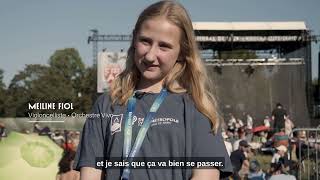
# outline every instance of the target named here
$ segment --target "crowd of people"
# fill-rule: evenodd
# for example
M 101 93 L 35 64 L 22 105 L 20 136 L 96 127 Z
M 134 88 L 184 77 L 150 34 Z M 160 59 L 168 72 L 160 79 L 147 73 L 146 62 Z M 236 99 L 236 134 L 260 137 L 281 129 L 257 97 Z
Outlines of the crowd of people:
M 37 133 L 38 135 L 47 136 L 54 142 L 63 149 L 63 153 L 61 158 L 58 164 L 59 172 L 58 170 L 56 180 L 80 180 L 80 173 L 72 168 L 74 161 L 77 148 L 79 143 L 80 137 L 80 132 L 78 131 L 66 130 L 59 130 L 57 129 L 53 131 L 47 126 L 43 127 L 41 127 L 39 123 L 35 122 L 33 128 L 33 133 Z
M 311 144 L 306 140 L 316 135 L 302 131 L 291 133 L 295 127 L 292 121 L 283 108 L 278 104 L 276 109 L 272 113 L 272 117 L 266 116 L 262 124 L 254 124 L 254 118 L 248 113 L 244 113 L 241 119 L 236 117 L 232 114 L 229 114 L 229 118 L 224 125 L 222 134 L 226 148 L 230 157 L 233 167 L 234 173 L 232 176 L 233 180 L 246 178 L 254 180 L 275 179 L 296 179 L 298 172 L 298 166 L 301 162 L 320 148 L 317 143 Z M 48 137 L 64 150 L 62 157 L 58 165 L 59 171 L 57 174 L 57 180 L 68 179 L 79 179 L 79 172 L 72 170 L 72 165 L 74 160 L 75 152 L 79 143 L 80 135 L 80 131 L 56 130 L 52 130 L 47 126 L 41 127 L 39 123 L 34 123 L 33 132 Z M 268 169 L 262 169 L 261 162 L 255 158 L 257 154 L 272 154 Z M 5 125 L 0 123 L 1 134 L 5 134 Z
M 66 130 L 60 130 L 58 129 L 53 131 L 47 126 L 43 127 L 42 128 L 38 122 L 34 123 L 33 132 L 38 134 L 41 135 L 47 136 L 51 139 L 58 145 L 66 151 L 76 151 L 77 147 L 79 143 L 80 135 L 80 131 Z
M 299 166 L 310 154 L 310 152 L 317 151 L 319 148 L 317 143 L 311 144 L 306 140 L 309 139 L 313 136 L 305 131 L 292 131 L 295 127 L 292 121 L 280 103 L 278 103 L 271 117 L 266 116 L 262 124 L 253 124 L 253 117 L 249 114 L 243 114 L 242 118 L 246 118 L 244 120 L 237 118 L 232 114 L 229 114 L 229 119 L 225 124 L 222 134 L 234 169 L 233 179 L 245 179 L 243 178 L 259 180 L 270 179 L 295 179 L 298 175 Z M 261 164 L 266 162 L 261 162 L 256 158 L 258 154 L 272 154 L 271 160 L 268 164 L 269 169 L 262 169 Z

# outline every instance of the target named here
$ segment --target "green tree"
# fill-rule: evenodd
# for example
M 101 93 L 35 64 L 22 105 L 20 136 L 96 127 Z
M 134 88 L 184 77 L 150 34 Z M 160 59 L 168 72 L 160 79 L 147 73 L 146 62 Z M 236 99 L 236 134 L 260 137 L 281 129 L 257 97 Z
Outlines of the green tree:
M 43 78 L 47 72 L 48 68 L 47 66 L 39 65 L 34 65 L 30 64 L 32 65 L 26 65 L 25 69 L 17 74 L 15 75 L 10 84 L 7 91 L 6 108 L 5 114 L 6 116 L 17 117 L 15 116 L 20 117 L 27 116 L 28 109 L 28 103 L 31 102 L 36 99 L 36 97 L 42 92 L 34 91 L 34 90 L 36 86 L 40 85 L 36 83 L 38 82 L 42 82 L 38 80 L 42 78 Z
M 28 112 L 43 113 L 52 113 L 52 112 L 69 114 L 73 112 L 83 113 L 87 113 L 91 110 L 93 102 L 96 97 L 96 68 L 88 68 L 86 69 L 77 50 L 73 48 L 67 48 L 65 49 L 55 51 L 49 59 L 49 65 L 26 65 L 24 70 L 15 75 L 8 89 L 7 107 L 6 116 L 28 116 Z M 51 102 L 55 103 L 59 102 L 66 103 L 73 103 L 73 110 L 28 110 L 28 103 L 35 103 L 39 102 Z
M 53 83 L 54 89 L 48 89 L 51 95 L 50 96 L 59 102 L 69 102 L 74 104 L 74 110 L 68 112 L 70 113 L 74 111 L 78 112 L 82 112 L 82 108 L 83 104 L 80 104 L 79 101 L 81 102 L 83 93 L 81 84 L 84 79 L 85 75 L 85 67 L 77 50 L 73 48 L 66 48 L 68 49 L 58 50 L 50 57 L 49 63 L 50 65 L 49 74 L 46 78 L 46 80 Z
M 59 75 L 60 75 L 67 80 L 71 80 L 72 82 L 76 82 L 73 80 L 78 80 L 81 75 L 83 74 L 85 67 L 77 50 L 73 48 L 66 48 L 66 49 L 54 51 L 56 52 L 50 57 L 49 64 L 53 72 L 58 74 Z
M 87 67 L 85 71 L 84 76 L 81 82 L 80 87 L 81 87 L 80 90 L 81 93 L 78 101 L 77 102 L 76 106 L 80 111 L 88 113 L 91 111 L 92 107 L 93 104 L 97 97 L 97 75 L 97 69 L 94 67 Z
M 5 110 L 5 100 L 6 94 L 5 85 L 3 81 L 3 70 L 0 69 L 0 117 L 4 116 Z
M 0 69 L 0 89 L 5 89 L 5 85 L 3 81 L 3 71 L 4 70 Z

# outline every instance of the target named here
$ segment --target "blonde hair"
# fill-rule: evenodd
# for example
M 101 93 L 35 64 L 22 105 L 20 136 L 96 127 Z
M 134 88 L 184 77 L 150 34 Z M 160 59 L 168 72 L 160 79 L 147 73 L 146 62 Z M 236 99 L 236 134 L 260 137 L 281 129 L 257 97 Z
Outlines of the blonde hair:
M 112 103 L 117 103 L 122 105 L 126 104 L 128 100 L 132 95 L 136 86 L 138 83 L 140 74 L 134 62 L 134 42 L 143 22 L 150 19 L 158 17 L 164 17 L 173 24 L 180 28 L 181 32 L 180 44 L 181 50 L 178 59 L 176 63 L 164 81 L 163 86 L 167 88 L 171 92 L 176 93 L 187 92 L 193 100 L 197 109 L 208 118 L 209 118 L 212 124 L 212 130 L 216 133 L 220 123 L 217 108 L 217 103 L 210 89 L 210 84 L 205 67 L 201 59 L 198 47 L 196 43 L 191 20 L 187 12 L 182 5 L 173 1 L 161 1 L 147 7 L 140 15 L 133 31 L 133 37 L 128 52 L 126 68 L 113 82 L 110 88 Z

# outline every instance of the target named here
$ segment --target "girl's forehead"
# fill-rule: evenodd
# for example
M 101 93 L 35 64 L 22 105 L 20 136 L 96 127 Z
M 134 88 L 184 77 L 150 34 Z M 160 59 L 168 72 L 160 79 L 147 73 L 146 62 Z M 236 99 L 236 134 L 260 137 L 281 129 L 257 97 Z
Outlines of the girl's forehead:
M 152 18 L 144 21 L 139 29 L 138 36 L 144 36 L 149 37 L 153 39 L 165 40 L 172 41 L 180 41 L 180 37 L 181 33 L 180 28 L 165 18 L 160 17 L 158 18 Z
M 158 29 L 172 31 L 179 31 L 180 34 L 180 28 L 172 22 L 165 17 L 163 16 L 158 16 L 160 17 L 155 17 L 147 19 L 142 22 L 140 26 L 139 31 L 152 29 L 153 30 Z

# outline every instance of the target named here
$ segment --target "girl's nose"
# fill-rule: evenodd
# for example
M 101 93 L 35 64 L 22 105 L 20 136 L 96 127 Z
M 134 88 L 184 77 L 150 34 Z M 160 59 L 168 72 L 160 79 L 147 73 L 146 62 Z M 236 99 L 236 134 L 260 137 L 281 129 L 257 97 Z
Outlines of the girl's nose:
M 156 60 L 157 54 L 156 56 L 157 50 L 155 46 L 151 46 L 148 50 L 145 56 L 145 60 L 149 62 L 153 62 Z

